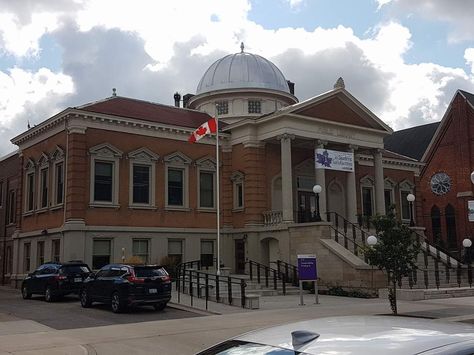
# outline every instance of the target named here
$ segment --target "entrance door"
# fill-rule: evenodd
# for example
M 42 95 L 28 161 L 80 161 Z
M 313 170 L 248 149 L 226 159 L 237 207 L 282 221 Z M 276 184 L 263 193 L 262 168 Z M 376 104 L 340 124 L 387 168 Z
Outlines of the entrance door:
M 245 243 L 243 239 L 239 239 L 235 240 L 235 272 L 238 274 L 244 274 L 245 272 Z
M 315 215 L 316 207 L 316 203 L 315 194 L 312 192 L 302 191 L 298 191 L 298 222 L 300 223 L 311 222 Z

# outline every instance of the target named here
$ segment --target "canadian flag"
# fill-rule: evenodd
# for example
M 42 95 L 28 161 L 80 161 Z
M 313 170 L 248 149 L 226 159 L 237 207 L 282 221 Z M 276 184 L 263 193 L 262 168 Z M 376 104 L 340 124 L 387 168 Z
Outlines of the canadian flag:
M 188 139 L 188 142 L 193 143 L 197 142 L 207 134 L 214 133 L 216 133 L 217 129 L 217 122 L 215 118 L 211 118 L 211 119 L 204 123 L 194 131 Z

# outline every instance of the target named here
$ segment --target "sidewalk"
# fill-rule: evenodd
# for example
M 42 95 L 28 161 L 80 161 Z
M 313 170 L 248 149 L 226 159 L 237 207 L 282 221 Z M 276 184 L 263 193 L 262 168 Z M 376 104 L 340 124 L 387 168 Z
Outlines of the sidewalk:
M 19 355 L 40 354 L 109 354 L 116 355 L 127 354 L 193 354 L 204 348 L 227 338 L 258 328 L 284 323 L 328 316 L 391 314 L 387 299 L 360 299 L 320 295 L 320 305 L 314 305 L 314 295 L 305 295 L 305 306 L 298 306 L 299 295 L 292 296 L 261 297 L 261 309 L 252 311 L 220 304 L 211 304 L 210 311 L 222 313 L 201 317 L 158 321 L 68 330 L 43 330 L 25 335 L 21 334 L 0 335 L 0 354 L 10 353 Z M 474 297 L 412 302 L 404 301 L 399 302 L 399 313 L 405 315 L 432 317 L 442 319 L 453 319 L 461 317 L 463 321 L 474 319 Z M 187 307 L 183 298 L 182 303 L 176 307 Z

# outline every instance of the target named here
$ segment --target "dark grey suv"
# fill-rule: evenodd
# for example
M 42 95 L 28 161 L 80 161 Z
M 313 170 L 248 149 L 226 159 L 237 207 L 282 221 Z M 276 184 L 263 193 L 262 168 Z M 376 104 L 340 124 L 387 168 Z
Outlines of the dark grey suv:
M 88 277 L 91 272 L 87 264 L 80 262 L 73 262 L 59 263 L 51 262 L 39 266 L 35 271 L 31 273 L 23 280 L 21 288 L 23 298 L 27 299 L 31 298 L 32 294 L 39 294 L 44 295 L 47 302 L 51 302 L 60 297 L 73 293 L 78 294 L 82 287 L 83 281 Z
M 81 305 L 86 308 L 91 306 L 93 302 L 107 303 L 111 305 L 113 312 L 118 313 L 124 310 L 129 306 L 142 305 L 151 305 L 157 310 L 163 310 L 171 298 L 171 284 L 170 277 L 167 272 L 163 267 L 154 265 L 139 265 L 111 264 L 105 266 L 96 273 L 89 276 L 84 282 L 82 290 L 80 294 Z

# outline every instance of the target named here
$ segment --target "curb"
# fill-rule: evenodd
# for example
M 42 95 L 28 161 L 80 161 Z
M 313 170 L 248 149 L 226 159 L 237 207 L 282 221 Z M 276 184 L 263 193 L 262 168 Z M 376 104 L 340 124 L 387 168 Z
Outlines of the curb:
M 180 310 L 195 313 L 197 314 L 206 316 L 211 315 L 221 315 L 221 313 L 213 311 L 205 310 L 198 308 L 194 308 L 190 306 L 180 304 L 172 302 L 167 303 L 167 307 L 169 307 Z

